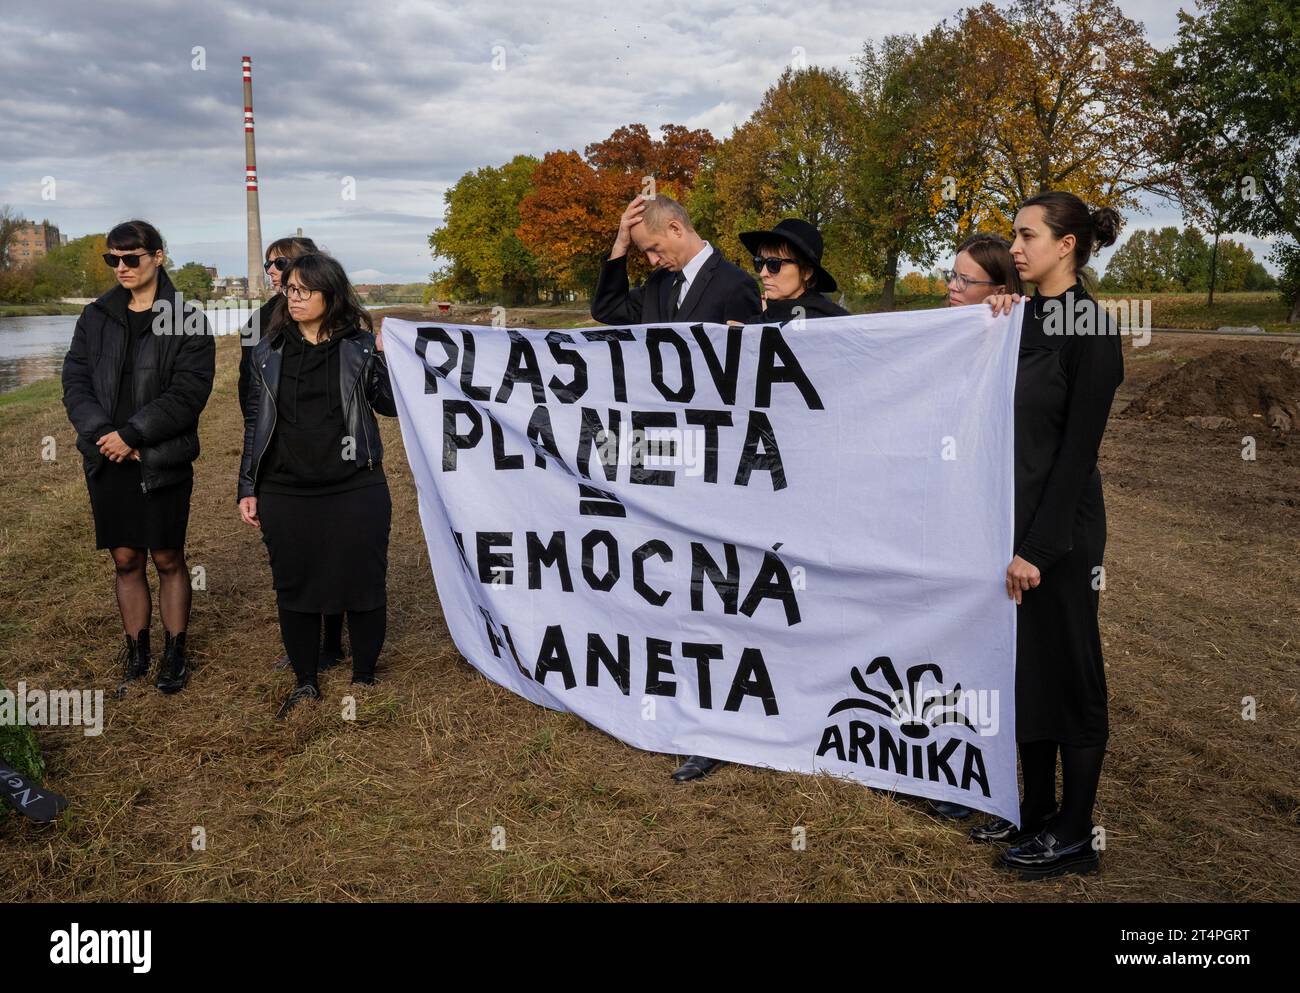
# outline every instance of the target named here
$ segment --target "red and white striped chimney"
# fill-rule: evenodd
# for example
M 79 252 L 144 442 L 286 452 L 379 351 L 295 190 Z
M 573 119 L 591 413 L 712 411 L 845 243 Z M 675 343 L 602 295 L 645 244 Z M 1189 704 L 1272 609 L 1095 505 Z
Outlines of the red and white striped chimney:
M 248 249 L 248 298 L 260 298 L 265 292 L 262 252 L 259 199 L 254 138 L 254 122 L 252 106 L 252 77 L 251 58 L 245 55 L 242 60 L 244 123 L 246 162 L 245 184 L 246 188 Z

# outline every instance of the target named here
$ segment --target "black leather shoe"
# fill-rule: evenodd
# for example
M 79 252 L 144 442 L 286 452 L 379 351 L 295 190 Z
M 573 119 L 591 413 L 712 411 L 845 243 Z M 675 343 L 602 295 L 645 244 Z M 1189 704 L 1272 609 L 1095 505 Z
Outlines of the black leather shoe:
M 672 779 L 677 782 L 685 782 L 701 778 L 722 765 L 723 761 L 701 756 L 689 756 L 672 774 Z
M 276 714 L 276 719 L 284 719 L 292 709 L 305 700 L 319 700 L 321 696 L 319 688 L 315 684 L 306 683 L 297 686 L 287 697 Z
M 354 671 L 349 684 L 373 686 L 378 682 L 374 673 L 359 673 Z
M 185 649 L 186 633 L 182 632 L 174 636 L 165 632 L 165 646 L 155 685 L 162 692 L 166 694 L 176 693 L 185 687 L 189 676 Z
M 1032 839 L 1003 851 L 998 858 L 998 864 L 1004 868 L 1019 872 L 1021 879 L 1039 879 L 1069 873 L 1085 874 L 1099 871 L 1100 863 L 1098 852 L 1093 848 L 1091 832 L 1078 842 L 1065 845 L 1048 829 L 1044 829 Z
M 1053 811 L 1026 823 L 1020 829 L 1004 818 L 995 818 L 985 824 L 977 826 L 969 832 L 970 840 L 980 843 L 1004 843 L 1015 845 L 1029 840 L 1043 830 L 1056 812 Z
M 151 657 L 149 629 L 139 630 L 137 637 L 133 639 L 128 635 L 119 656 L 119 662 L 123 667 L 123 680 L 116 692 L 116 698 L 121 699 L 126 695 L 128 683 L 147 676 L 152 663 Z

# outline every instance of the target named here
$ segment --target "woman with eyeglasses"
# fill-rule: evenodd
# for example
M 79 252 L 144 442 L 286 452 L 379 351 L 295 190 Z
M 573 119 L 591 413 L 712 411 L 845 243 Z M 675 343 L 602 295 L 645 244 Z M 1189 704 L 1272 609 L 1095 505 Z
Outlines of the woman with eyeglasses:
M 250 361 L 253 347 L 276 321 L 276 314 L 284 305 L 282 273 L 293 260 L 307 254 L 318 253 L 319 249 L 311 238 L 300 235 L 279 238 L 268 246 L 263 267 L 272 288 L 272 295 L 241 331 L 241 349 L 238 394 L 242 414 L 247 415 L 247 394 L 252 378 Z M 342 613 L 326 613 L 322 620 L 322 640 L 318 657 L 318 671 L 324 671 L 340 663 L 345 657 L 342 643 L 343 617 Z M 285 654 L 274 665 L 275 670 L 287 670 L 292 663 Z
M 382 343 L 339 262 L 324 254 L 307 254 L 292 260 L 282 274 L 286 305 L 267 334 L 253 349 L 238 492 L 239 511 L 244 522 L 260 529 L 269 554 L 282 638 L 297 680 L 276 716 L 283 717 L 301 701 L 320 699 L 318 658 L 323 614 L 346 612 L 353 659 L 352 683 L 372 685 L 386 627 L 386 576 L 391 502 L 382 463 L 383 451 L 375 412 L 396 417 L 396 408 L 382 351 Z
M 838 290 L 837 281 L 822 267 L 823 239 L 818 229 L 807 221 L 791 218 L 780 221 L 772 230 L 741 233 L 740 239 L 753 258 L 754 267 L 763 287 L 761 312 L 750 317 L 745 323 L 785 323 L 791 320 L 847 315 L 848 311 L 823 295 Z
M 982 303 L 993 294 L 1022 293 L 1022 284 L 1010 252 L 1010 243 L 996 234 L 988 233 L 977 233 L 965 239 L 958 247 L 952 269 L 943 272 L 948 292 L 948 306 L 962 306 Z
M 1027 878 L 1096 871 L 1100 865 L 1092 817 L 1109 732 L 1107 695 L 1098 613 L 1107 523 L 1097 456 L 1116 390 L 1123 378 L 1123 347 L 1112 322 L 1088 292 L 1084 272 L 1093 250 L 1114 243 L 1122 221 L 1112 208 L 1089 209 L 1074 193 L 1048 191 L 1025 200 L 1016 214 L 1011 256 L 1022 279 L 1036 287 L 1026 304 L 1021 329 L 1015 397 L 1015 550 L 1005 576 L 1006 594 L 1017 603 L 1016 730 L 1023 788 L 1019 829 L 1003 818 L 972 830 L 973 841 L 1009 843 L 998 864 Z M 995 314 L 1009 312 L 1023 297 L 1014 293 L 993 294 L 986 299 Z M 1058 751 L 1062 770 L 1060 806 L 1055 795 Z
M 1020 279 L 1010 253 L 1010 243 L 996 234 L 978 233 L 967 238 L 958 246 L 952 269 L 942 272 L 948 289 L 948 306 L 978 305 L 994 294 L 1020 293 L 1022 289 Z M 949 801 L 929 801 L 930 809 L 943 818 L 964 819 L 973 812 L 968 806 Z
M 114 562 L 116 599 L 125 634 L 120 660 L 124 673 L 119 696 L 131 681 L 148 676 L 152 664 L 150 634 L 152 599 L 146 568 L 151 556 L 159 578 L 159 605 L 165 633 L 164 649 L 154 685 L 165 694 L 183 690 L 189 675 L 186 643 L 192 591 L 184 550 L 193 479 L 193 462 L 199 455 L 198 422 L 212 388 L 215 366 L 215 343 L 201 308 L 187 303 L 176 313 L 177 292 L 165 270 L 164 244 L 158 230 L 142 219 L 117 224 L 108 234 L 104 262 L 114 270 L 118 284 L 82 310 L 62 368 L 63 402 L 76 433 L 91 504 L 97 548 L 108 549 Z

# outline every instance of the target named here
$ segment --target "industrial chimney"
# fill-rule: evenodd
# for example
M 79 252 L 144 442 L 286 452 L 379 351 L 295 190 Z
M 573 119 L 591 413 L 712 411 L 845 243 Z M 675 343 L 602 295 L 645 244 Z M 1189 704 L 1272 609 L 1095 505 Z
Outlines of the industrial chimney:
M 247 231 L 248 239 L 248 297 L 256 300 L 264 295 L 264 272 L 262 266 L 262 247 L 258 187 L 254 138 L 254 122 L 252 106 L 252 80 L 251 58 L 245 55 L 242 60 L 246 165 Z

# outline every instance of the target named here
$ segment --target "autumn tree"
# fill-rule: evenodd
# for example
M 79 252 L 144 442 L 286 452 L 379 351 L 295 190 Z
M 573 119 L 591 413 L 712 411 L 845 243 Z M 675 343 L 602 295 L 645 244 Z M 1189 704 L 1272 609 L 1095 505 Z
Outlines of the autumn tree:
M 847 285 L 861 269 L 861 247 L 851 213 L 851 162 L 859 129 L 860 104 L 849 75 L 838 70 L 812 67 L 798 70 L 789 67 L 767 91 L 755 112 L 714 150 L 701 171 L 688 205 L 698 228 L 725 254 L 736 259 L 741 251 L 737 235 L 744 230 L 770 227 L 784 217 L 797 216 L 819 227 L 825 242 L 824 265 Z
M 634 124 L 619 128 L 608 137 L 585 147 L 585 156 L 571 150 L 548 153 L 534 172 L 531 191 L 521 204 L 518 236 L 537 261 L 540 273 L 558 289 L 588 294 L 594 285 L 601 262 L 613 242 L 623 210 L 633 197 L 646 188 L 684 199 L 695 181 L 702 161 L 716 143 L 709 131 L 670 124 L 660 126 L 661 137 L 655 140 L 644 125 Z M 634 279 L 647 273 L 647 265 L 639 253 L 630 255 L 629 272 Z
M 936 170 L 936 146 L 939 135 L 933 128 L 935 105 L 947 82 L 940 73 L 942 63 L 929 57 L 939 41 L 934 35 L 924 43 L 909 35 L 888 36 L 878 48 L 869 42 L 857 60 L 860 112 L 844 124 L 857 130 L 849 187 L 852 195 L 850 218 L 860 240 L 866 272 L 881 281 L 881 305 L 892 308 L 900 260 L 906 257 L 925 267 L 934 264 L 939 249 L 952 240 L 945 225 L 944 188 Z
M 429 242 L 434 252 L 449 262 L 437 275 L 442 291 L 455 298 L 485 298 L 511 304 L 534 301 L 538 290 L 537 261 L 519 238 L 520 204 L 530 191 L 537 158 L 520 154 L 502 167 L 487 167 L 465 174 L 445 193 L 444 225 L 430 235 Z
M 947 100 L 947 139 L 936 147 L 939 173 L 966 185 L 967 206 L 960 227 L 1009 230 L 1017 205 L 1038 192 L 1051 189 L 1073 192 L 1090 205 L 1139 210 L 1142 191 L 1171 195 L 1174 169 L 1163 154 L 1169 121 L 1151 86 L 1157 52 L 1147 42 L 1142 25 L 1124 15 L 1115 0 L 1016 0 L 1005 11 L 988 2 L 962 11 L 953 24 L 940 26 L 947 38 L 946 59 L 955 70 L 955 86 Z

